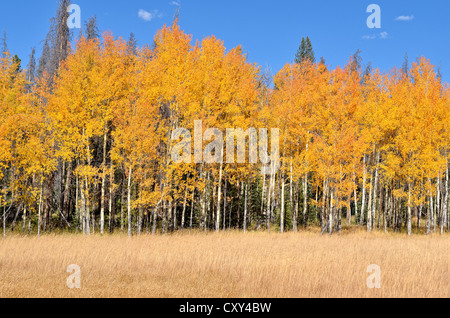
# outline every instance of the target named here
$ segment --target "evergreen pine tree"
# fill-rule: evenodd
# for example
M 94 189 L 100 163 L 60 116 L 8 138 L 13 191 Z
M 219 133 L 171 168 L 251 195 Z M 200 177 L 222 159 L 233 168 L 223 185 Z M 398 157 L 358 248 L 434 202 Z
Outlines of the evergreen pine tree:
M 311 63 L 315 63 L 315 54 L 310 40 L 309 37 L 305 37 L 307 38 L 302 38 L 301 44 L 296 54 L 295 63 L 300 63 L 308 59 Z

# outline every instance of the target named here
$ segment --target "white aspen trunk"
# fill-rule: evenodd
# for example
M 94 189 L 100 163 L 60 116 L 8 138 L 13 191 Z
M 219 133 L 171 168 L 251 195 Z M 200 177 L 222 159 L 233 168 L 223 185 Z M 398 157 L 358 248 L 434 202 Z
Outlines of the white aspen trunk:
M 327 202 L 328 196 L 327 198 L 328 191 L 327 187 L 328 187 L 327 179 L 324 179 L 323 182 L 323 187 L 322 204 L 320 220 L 321 220 L 322 233 L 324 233 L 326 229 L 326 221 L 325 223 L 326 216 Z
M 330 195 L 331 195 L 330 200 L 330 207 L 328 215 L 329 219 L 329 234 L 332 235 L 333 231 L 333 219 L 334 199 L 334 192 L 332 189 Z
M 341 234 L 342 232 L 342 208 L 338 208 L 338 221 L 337 219 L 338 225 L 338 233 Z
M 385 190 L 385 206 L 383 214 L 383 220 L 384 232 L 387 233 L 387 211 L 389 208 L 389 199 L 388 192 L 389 192 L 387 188 Z
M 295 219 L 295 215 L 293 212 L 293 168 L 292 159 L 291 157 L 290 164 L 290 199 L 289 208 L 290 212 L 293 216 L 293 223 L 297 222 L 296 221 Z M 296 227 L 294 224 L 294 228 Z
M 372 215 L 371 211 L 372 201 L 372 196 L 373 192 L 371 188 L 370 187 L 368 204 L 367 215 L 367 231 L 370 232 L 371 232 L 372 228 Z M 371 180 L 371 184 L 372 182 L 374 180 Z
M 187 201 L 187 193 L 188 191 L 186 186 L 184 197 L 183 208 L 182 212 L 181 229 L 183 230 L 185 226 L 185 217 Z
M 281 190 L 281 206 L 280 225 L 280 230 L 282 234 L 284 231 L 284 225 L 285 207 L 285 182 L 284 177 L 282 174 L 281 183 L 282 181 Z
M 114 220 L 114 214 L 112 205 L 113 201 L 113 171 L 111 167 L 110 166 L 109 184 L 110 185 L 109 188 L 109 230 L 111 234 L 114 230 L 114 225 L 115 227 Z
M 225 181 L 224 196 L 224 200 L 223 217 L 223 232 L 227 231 L 226 230 L 226 216 L 227 198 L 227 181 L 225 177 L 224 183 Z
M 439 220 L 439 226 L 441 225 L 442 221 L 442 212 L 440 208 L 440 199 L 441 201 L 440 190 L 441 184 L 440 171 L 439 171 L 437 176 L 437 180 L 436 189 L 437 190 L 436 195 L 436 211 L 437 217 L 436 221 Z
M 264 223 L 265 223 L 267 218 L 267 214 L 265 210 L 264 209 L 265 194 L 266 190 L 266 174 L 263 174 L 263 180 L 262 185 L 263 185 L 261 197 L 261 215 L 263 215 L 264 219 Z
M 64 193 L 63 206 L 63 215 L 66 220 L 69 218 L 69 208 L 70 192 L 72 176 L 72 170 L 73 164 L 72 160 L 70 160 L 68 166 Z
M 432 221 L 433 211 L 433 199 L 431 191 L 430 190 L 429 199 L 429 207 L 427 213 L 427 234 L 430 234 L 431 232 Z M 429 181 L 431 187 L 431 180 L 429 177 Z
M 131 214 L 131 184 L 132 172 L 132 168 L 130 165 L 129 172 L 127 190 L 127 203 L 128 221 L 128 236 L 132 237 L 132 233 Z
M 247 221 L 248 205 L 248 184 L 245 184 L 245 194 L 244 211 L 243 228 L 244 233 L 246 233 L 247 229 Z
M 355 223 L 356 221 L 358 211 L 357 202 L 357 193 L 356 189 L 355 189 L 353 194 L 354 198 L 355 214 L 354 212 L 355 218 Z M 349 226 L 351 226 L 351 214 L 350 217 Z M 351 211 L 351 208 L 350 209 Z
M 6 196 L 7 198 L 6 193 L 6 189 L 3 190 L 5 191 L 4 195 L 3 210 L 3 237 L 6 237 Z M 6 188 L 6 184 L 5 187 Z
M 348 204 L 347 214 L 348 224 L 350 228 L 351 226 L 352 219 L 351 202 L 351 194 L 349 195 Z
M 266 227 L 270 232 L 271 212 L 271 198 L 273 190 L 274 169 L 274 162 L 271 162 L 271 172 L 269 182 L 269 187 L 267 195 L 266 222 Z
M 308 180 L 308 170 L 307 172 L 308 167 L 308 163 L 306 159 L 305 160 L 305 167 L 306 171 L 304 176 L 303 193 L 303 225 L 305 229 L 307 226 L 307 216 L 308 206 L 307 202 Z M 309 142 L 307 139 L 306 143 L 306 147 L 305 151 L 307 154 L 309 147 Z M 309 131 L 308 130 L 307 136 L 309 135 Z
M 88 180 L 86 176 L 85 181 L 85 186 L 86 190 L 85 199 L 85 209 L 86 217 L 85 215 L 86 230 L 86 234 L 89 235 L 90 235 L 90 206 L 89 193 L 89 189 Z M 95 229 L 94 230 L 95 232 Z
M 107 136 L 107 128 L 105 124 L 104 138 L 103 147 L 103 155 L 102 170 L 102 174 L 101 195 L 101 199 L 100 220 L 100 232 L 102 236 L 104 234 L 105 212 L 105 198 L 106 176 L 106 171 L 105 173 L 106 165 L 106 158 Z
M 210 205 L 211 193 L 211 189 L 210 174 L 208 171 L 207 176 L 207 183 L 206 181 L 204 204 L 205 204 L 204 215 L 204 222 L 203 220 L 204 226 L 204 231 L 207 231 L 209 228 L 210 224 L 209 223 L 210 211 L 211 203 Z
M 408 199 L 407 216 L 407 230 L 409 237 L 411 234 L 412 227 L 411 224 L 411 215 L 412 217 L 411 208 L 411 186 L 412 188 L 411 182 L 408 187 Z
M 167 215 L 166 204 L 166 200 L 164 200 L 163 205 L 162 213 L 163 217 L 162 222 L 162 227 L 161 234 L 163 234 L 164 235 L 166 231 L 166 221 Z
M 319 213 L 318 200 L 319 186 L 316 187 L 315 198 L 315 221 L 318 222 L 319 220 Z
M 89 196 L 89 185 L 87 176 L 85 176 L 85 181 L 84 179 L 86 192 L 84 195 L 85 195 L 85 204 L 84 208 L 85 218 L 85 224 L 86 234 L 90 236 L 90 211 L 89 207 L 90 203 Z M 91 166 L 91 153 L 90 149 L 89 140 L 86 141 L 87 153 L 87 158 L 88 166 Z M 85 135 L 84 130 L 83 128 L 83 136 Z
M 448 166 L 447 164 L 446 172 L 445 187 L 445 191 L 443 204 L 442 211 L 442 215 L 443 221 L 442 219 L 440 230 L 441 236 L 444 232 L 444 226 L 447 222 L 448 214 L 448 204 L 449 188 L 448 190 L 449 184 L 449 171 Z
M 377 152 L 379 153 L 375 155 L 377 161 L 376 162 L 375 176 L 374 183 L 372 203 L 371 216 L 371 220 L 372 224 L 371 225 L 371 229 L 374 229 L 375 227 L 375 222 L 374 224 L 375 219 L 375 215 L 377 204 L 377 200 L 378 178 L 379 162 L 380 156 L 380 152 Z
M 75 217 L 78 221 L 79 222 L 78 229 L 81 230 L 82 228 L 82 222 L 80 210 L 79 194 L 80 188 L 79 181 L 79 177 L 77 173 L 76 178 L 76 185 L 75 204 Z
M 202 194 L 200 194 L 201 208 L 201 229 L 204 231 L 206 231 L 206 221 L 205 223 L 206 215 L 206 198 L 207 186 L 206 183 Z M 204 179 L 205 179 L 204 175 L 203 178 Z
M 153 214 L 153 220 L 152 235 L 155 235 L 156 234 L 157 224 L 157 219 L 158 207 L 159 206 L 155 207 Z
M 81 201 L 81 221 L 82 231 L 85 236 L 86 234 L 86 204 L 85 189 L 84 191 L 85 184 L 84 180 L 81 180 L 81 187 L 80 191 Z
M 192 193 L 191 207 L 190 216 L 190 227 L 189 225 L 190 230 L 192 230 L 193 222 L 194 203 L 195 195 L 195 188 Z
M 26 218 L 27 212 L 27 208 L 26 204 L 24 208 L 23 219 L 23 232 L 22 232 L 24 235 L 26 228 Z
M 419 207 L 418 213 L 417 228 L 420 229 L 422 212 L 423 210 L 423 206 L 421 203 Z
M 355 213 L 354 212 L 355 218 L 355 222 L 358 214 L 358 210 L 357 201 L 358 203 L 357 195 L 357 191 L 355 186 L 355 188 L 353 192 L 354 199 Z M 354 172 L 354 182 L 356 186 L 356 184 L 356 175 Z M 349 226 L 351 226 L 351 216 L 350 214 L 350 219 Z
M 304 177 L 303 188 L 303 225 L 305 229 L 307 226 L 307 210 L 308 208 L 307 203 L 307 199 L 308 181 L 308 174 L 306 173 Z
M 171 204 L 171 211 L 173 211 L 173 231 L 177 231 L 178 230 L 177 226 L 177 203 L 176 201 L 172 201 Z
M 138 210 L 137 230 L 139 236 L 140 236 L 142 232 L 143 214 L 143 210 L 141 205 L 139 205 Z M 141 187 L 138 186 L 139 190 L 139 200 L 141 200 L 142 196 L 142 191 Z
M 40 195 L 38 207 L 38 237 L 40 237 L 41 220 L 42 208 L 42 203 L 43 185 L 43 179 L 41 182 L 40 193 Z
M 365 208 L 366 190 L 366 173 L 367 175 L 366 168 L 366 156 L 364 153 L 363 166 L 363 181 L 362 198 L 362 202 L 360 218 L 360 225 L 363 226 L 364 222 Z
M 125 202 L 124 195 L 124 187 L 123 183 L 125 183 L 122 181 L 121 197 L 120 214 L 120 222 L 121 232 L 124 233 L 124 227 L 125 223 L 124 216 L 124 200 Z
M 223 167 L 223 163 L 222 161 L 220 165 L 219 179 L 217 199 L 217 206 L 216 221 L 215 228 L 216 232 L 219 232 L 220 231 L 220 227 L 221 207 L 221 201 L 222 187 Z M 223 147 L 222 149 L 222 160 L 223 162 Z
M 293 229 L 296 233 L 298 230 L 298 225 L 299 207 L 299 196 L 300 180 L 297 181 L 295 198 L 294 217 L 294 227 Z

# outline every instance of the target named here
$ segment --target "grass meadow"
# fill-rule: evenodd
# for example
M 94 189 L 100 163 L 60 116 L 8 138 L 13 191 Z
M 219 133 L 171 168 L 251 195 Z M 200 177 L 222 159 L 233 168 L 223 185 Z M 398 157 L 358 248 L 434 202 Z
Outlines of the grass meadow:
M 47 298 L 62 297 L 105 298 L 116 297 L 163 298 L 168 297 L 183 298 L 188 297 L 213 298 L 253 298 L 366 297 L 449 297 L 449 235 L 416 236 L 408 237 L 403 234 L 387 233 L 376 233 L 368 234 L 361 230 L 330 236 L 321 236 L 312 229 L 306 232 L 281 234 L 251 232 L 246 234 L 237 232 L 215 233 L 187 232 L 161 236 L 142 235 L 130 238 L 120 234 L 103 236 L 93 235 L 89 237 L 65 234 L 44 235 L 39 238 L 14 235 L 0 240 L 0 298 L 27 297 Z M 381 288 L 370 289 L 365 282 L 370 275 L 366 268 L 371 264 L 378 264 L 381 270 Z M 67 284 L 68 274 L 67 269 L 70 264 L 77 264 L 81 270 L 81 288 L 68 289 Z

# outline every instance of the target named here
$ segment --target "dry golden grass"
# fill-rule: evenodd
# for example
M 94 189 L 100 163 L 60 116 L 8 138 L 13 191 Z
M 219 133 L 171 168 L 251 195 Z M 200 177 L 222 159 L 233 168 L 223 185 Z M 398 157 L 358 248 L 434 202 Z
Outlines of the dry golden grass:
M 360 232 L 330 237 L 311 232 L 283 234 L 251 233 L 204 234 L 200 233 L 187 234 L 161 236 L 145 236 L 130 238 L 121 235 L 84 237 L 75 235 L 45 236 L 40 238 L 15 236 L 0 240 L 0 297 L 203 297 L 264 297 L 438 297 L 449 297 L 449 236 L 411 236 L 376 233 L 370 235 Z M 70 264 L 79 264 L 82 272 L 82 288 L 71 290 L 65 285 L 69 274 L 65 271 Z M 381 268 L 381 289 L 368 289 L 366 285 L 367 274 L 366 270 L 369 264 L 378 264 Z

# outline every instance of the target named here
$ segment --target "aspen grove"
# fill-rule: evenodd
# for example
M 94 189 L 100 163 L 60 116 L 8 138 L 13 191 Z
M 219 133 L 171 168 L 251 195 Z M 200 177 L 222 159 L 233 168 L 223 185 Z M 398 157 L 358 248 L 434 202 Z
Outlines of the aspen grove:
M 13 231 L 40 235 L 46 232 L 61 230 L 91 234 L 121 231 L 130 235 L 165 233 L 194 229 L 217 231 L 236 229 L 244 231 L 300 231 L 307 228 L 320 227 L 322 234 L 333 234 L 352 227 L 364 227 L 369 231 L 402 231 L 406 233 L 447 233 L 449 228 L 450 90 L 428 59 L 421 57 L 408 68 L 396 69 L 384 73 L 377 69 L 363 71 L 357 53 L 344 66 L 331 69 L 322 61 L 317 63 L 307 59 L 287 65 L 272 78 L 249 60 L 241 47 L 226 50 L 223 42 L 212 35 L 193 44 L 191 36 L 182 31 L 176 19 L 172 26 L 165 26 L 156 34 L 153 45 L 137 48 L 135 40 L 126 41 L 107 32 L 99 37 L 94 26 L 71 47 L 67 37 L 68 30 L 56 22 L 55 38 L 47 40 L 37 71 L 32 59 L 27 70 L 22 70 L 19 62 L 5 49 L 0 60 L 0 211 L 3 236 Z M 224 132 L 229 128 L 279 128 L 279 168 L 266 175 L 261 174 L 261 163 L 208 164 L 174 163 L 170 154 L 177 140 L 172 140 L 172 132 L 181 127 L 194 131 L 194 121 L 202 121 L 203 129 L 216 128 Z

